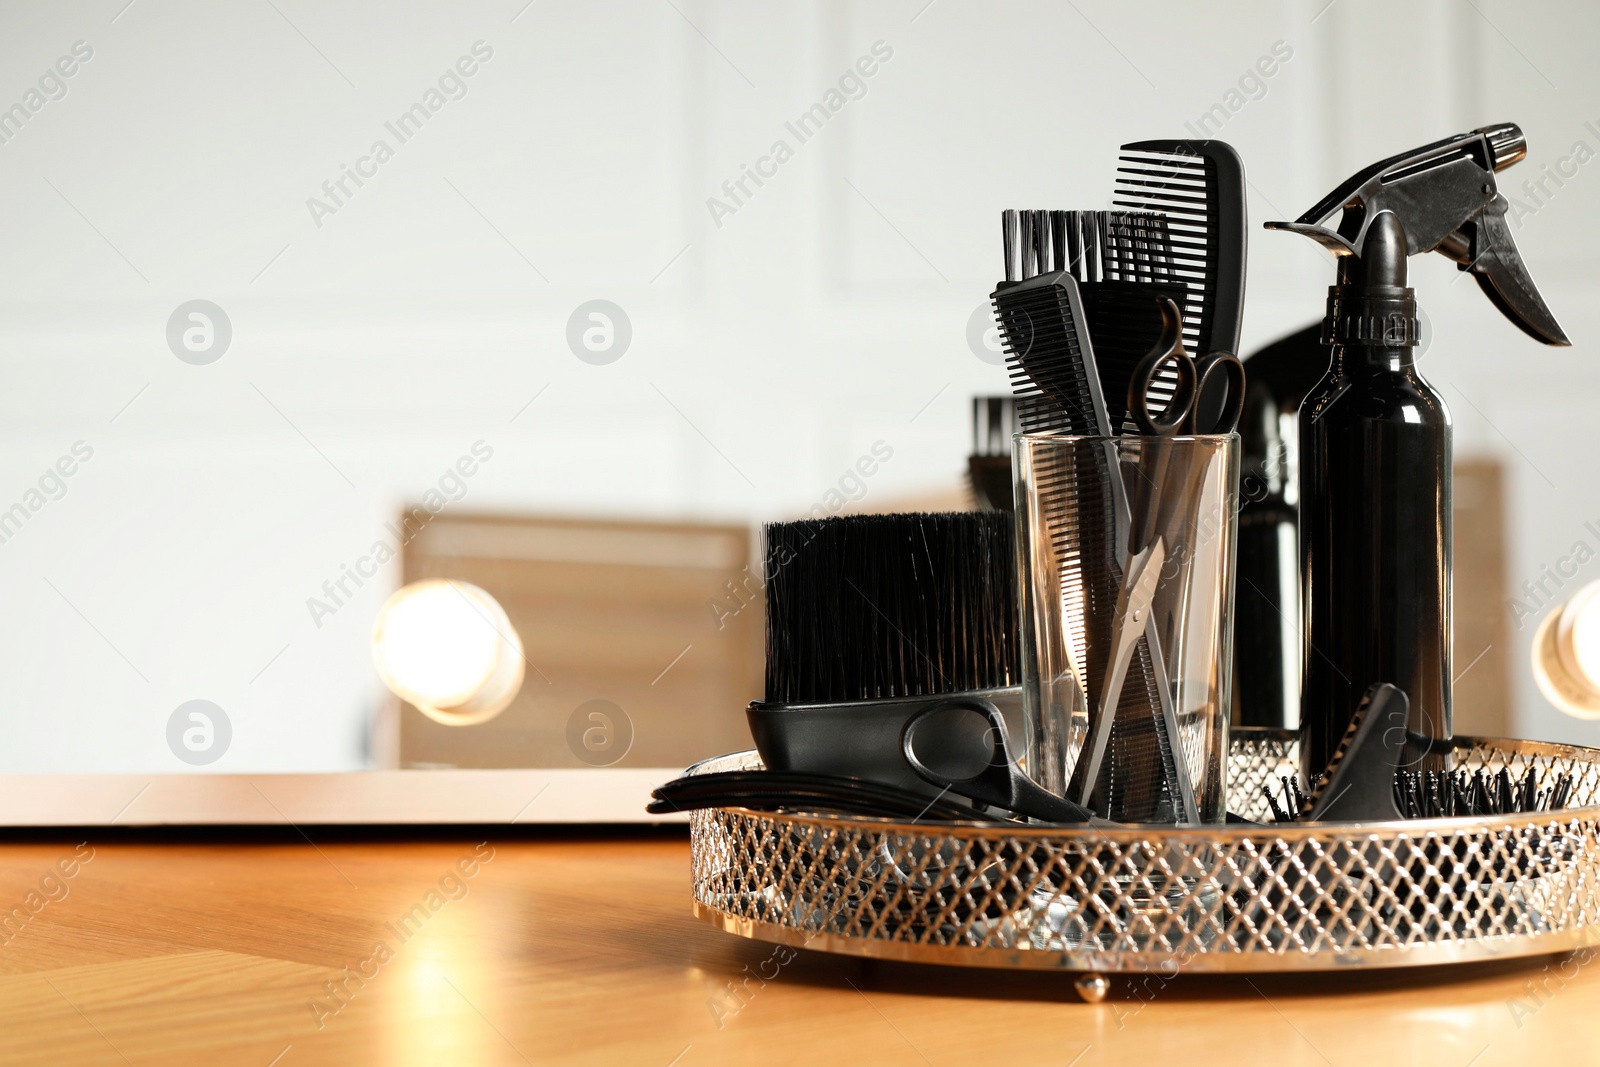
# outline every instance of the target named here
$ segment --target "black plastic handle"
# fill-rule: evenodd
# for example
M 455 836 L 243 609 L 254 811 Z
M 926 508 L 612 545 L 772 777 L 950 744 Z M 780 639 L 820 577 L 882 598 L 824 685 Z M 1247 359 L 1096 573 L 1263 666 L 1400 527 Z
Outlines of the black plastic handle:
M 1010 753 L 1003 715 L 993 703 L 978 697 L 961 697 L 929 705 L 908 720 L 901 736 L 901 749 L 908 765 L 925 781 L 964 796 L 1036 820 L 1061 823 L 1083 823 L 1094 819 L 1089 809 L 1044 790 L 1021 773 Z M 964 742 L 948 724 L 939 726 L 933 716 L 945 716 L 954 711 L 964 711 L 986 719 L 987 752 L 961 751 Z M 958 775 L 930 767 L 918 751 L 919 737 L 929 754 L 935 747 L 964 759 L 972 769 L 970 774 Z
M 1157 301 L 1162 317 L 1162 334 L 1155 346 L 1134 368 L 1128 387 L 1127 407 L 1135 423 L 1144 433 L 1167 436 L 1183 432 L 1194 405 L 1198 386 L 1196 366 L 1183 347 L 1182 316 L 1175 302 L 1166 297 Z M 1150 412 L 1151 394 L 1164 366 L 1169 364 L 1174 368 L 1176 380 L 1173 393 L 1158 417 Z
M 1226 434 L 1236 431 L 1242 413 L 1246 384 L 1246 370 L 1235 355 L 1225 352 L 1214 352 L 1196 361 L 1196 385 L 1188 432 L 1199 434 Z M 1226 393 L 1218 400 L 1218 388 L 1226 388 Z

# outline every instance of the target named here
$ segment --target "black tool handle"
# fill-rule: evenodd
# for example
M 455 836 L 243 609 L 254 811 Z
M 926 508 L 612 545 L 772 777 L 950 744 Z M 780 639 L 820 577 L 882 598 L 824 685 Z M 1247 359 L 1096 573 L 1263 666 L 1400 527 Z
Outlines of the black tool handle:
M 1022 774 L 1010 752 L 1004 720 L 996 705 L 979 697 L 960 697 L 928 707 L 908 720 L 901 737 L 903 756 L 917 774 L 931 784 L 1026 817 L 1049 822 L 1083 823 L 1094 819 L 1090 810 L 1045 790 Z M 952 745 L 951 731 L 936 724 L 934 717 L 958 710 L 985 718 L 988 752 L 975 760 L 972 752 L 965 753 L 964 766 L 957 772 L 930 767 L 924 759 L 937 749 L 948 755 L 956 745 Z
M 867 817 L 924 822 L 949 821 L 990 821 L 994 818 L 952 797 L 929 798 L 896 787 L 852 777 L 765 770 L 744 770 L 691 775 L 675 779 L 655 789 L 646 810 L 655 815 L 719 807 L 743 807 L 753 810 L 826 811 Z
M 1197 389 L 1197 374 L 1195 365 L 1184 350 L 1182 332 L 1182 315 L 1173 299 L 1163 298 L 1157 301 L 1163 318 L 1161 337 L 1149 353 L 1137 364 L 1129 381 L 1127 402 L 1130 414 L 1140 429 L 1146 433 L 1168 436 L 1182 432 L 1190 415 Z M 1172 394 L 1159 416 L 1149 411 L 1152 392 L 1164 367 L 1169 365 L 1174 367 L 1176 380 Z
M 1356 712 L 1357 724 L 1333 757 L 1329 777 L 1304 821 L 1390 821 L 1403 817 L 1396 803 L 1396 775 L 1403 769 L 1408 738 L 1409 699 L 1404 691 L 1389 683 L 1378 683 L 1368 687 Z
M 1236 431 L 1242 413 L 1246 384 L 1246 373 L 1242 363 L 1235 355 L 1225 352 L 1214 352 L 1196 361 L 1196 385 L 1188 431 L 1197 434 L 1226 434 Z

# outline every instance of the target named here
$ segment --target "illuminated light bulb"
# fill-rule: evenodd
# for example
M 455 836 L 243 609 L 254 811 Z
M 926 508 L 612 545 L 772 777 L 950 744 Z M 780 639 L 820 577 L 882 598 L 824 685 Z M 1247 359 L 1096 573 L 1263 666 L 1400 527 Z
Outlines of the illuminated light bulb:
M 473 725 L 487 721 L 502 712 L 515 698 L 523 682 L 525 663 L 521 641 L 501 605 L 483 589 L 469 583 L 452 580 L 426 580 L 407 585 L 390 597 L 379 611 L 372 636 L 373 662 L 386 687 L 430 718 L 445 725 Z
M 1545 697 L 1567 714 L 1581 718 L 1600 718 L 1600 581 L 1584 587 L 1558 610 L 1553 612 L 1541 623 L 1533 641 L 1532 664 L 1535 679 Z

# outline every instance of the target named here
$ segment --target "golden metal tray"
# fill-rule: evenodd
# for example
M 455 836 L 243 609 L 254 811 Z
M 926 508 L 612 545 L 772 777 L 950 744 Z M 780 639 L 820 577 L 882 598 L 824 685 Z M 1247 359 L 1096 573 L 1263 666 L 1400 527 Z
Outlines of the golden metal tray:
M 702 920 L 739 936 L 873 958 L 967 966 L 1102 972 L 1245 972 L 1426 965 L 1554 953 L 1600 942 L 1600 749 L 1502 739 L 1457 738 L 1457 767 L 1524 774 L 1532 766 L 1544 781 L 1568 772 L 1575 778 L 1570 802 L 1561 812 L 1358 824 L 1050 829 L 974 823 L 911 824 L 836 816 L 771 814 L 734 808 L 702 810 L 690 815 L 694 911 Z M 1230 811 L 1270 823 L 1261 785 L 1296 770 L 1297 742 L 1287 731 L 1234 729 L 1229 754 Z M 701 762 L 690 773 L 761 767 L 758 754 L 746 751 Z

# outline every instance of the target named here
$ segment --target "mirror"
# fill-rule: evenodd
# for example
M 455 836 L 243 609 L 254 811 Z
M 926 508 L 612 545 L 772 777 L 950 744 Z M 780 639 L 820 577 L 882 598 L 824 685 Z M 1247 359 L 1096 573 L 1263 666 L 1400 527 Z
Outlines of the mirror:
M 0 360 L 0 594 L 9 611 L 1 650 L 8 776 L 324 775 L 481 769 L 663 774 L 748 743 L 742 707 L 761 692 L 760 522 L 809 514 L 967 505 L 972 398 L 1008 390 L 986 299 L 1001 271 L 997 216 L 1004 207 L 1104 207 L 1121 141 L 1188 132 L 1230 140 L 1246 160 L 1253 195 L 1246 353 L 1320 317 L 1332 260 L 1300 237 L 1262 232 L 1260 220 L 1293 217 L 1364 161 L 1495 119 L 1521 121 L 1532 151 L 1511 182 L 1516 240 L 1575 347 L 1546 351 L 1517 333 L 1437 256 L 1412 261 L 1430 333 L 1421 366 L 1452 403 L 1458 460 L 1476 473 L 1458 483 L 1457 666 L 1466 730 L 1593 742 L 1595 727 L 1554 712 L 1528 673 L 1527 646 L 1546 610 L 1600 572 L 1588 401 L 1600 371 L 1589 350 L 1599 134 L 1582 108 L 1599 76 L 1579 52 L 1590 10 L 1510 28 L 1512 8 L 1409 10 L 1350 0 L 1317 15 L 1270 3 L 1154 20 L 1131 9 L 873 2 L 757 9 L 723 0 L 686 4 L 258 4 L 6 8 L 0 50 L 13 77 L 0 90 Z M 500 604 L 527 660 L 515 698 L 484 722 L 450 726 L 395 698 L 373 664 L 378 612 L 402 584 L 437 579 L 471 583 Z M 1374 20 L 1412 43 L 1402 70 L 1387 51 L 1359 47 Z

